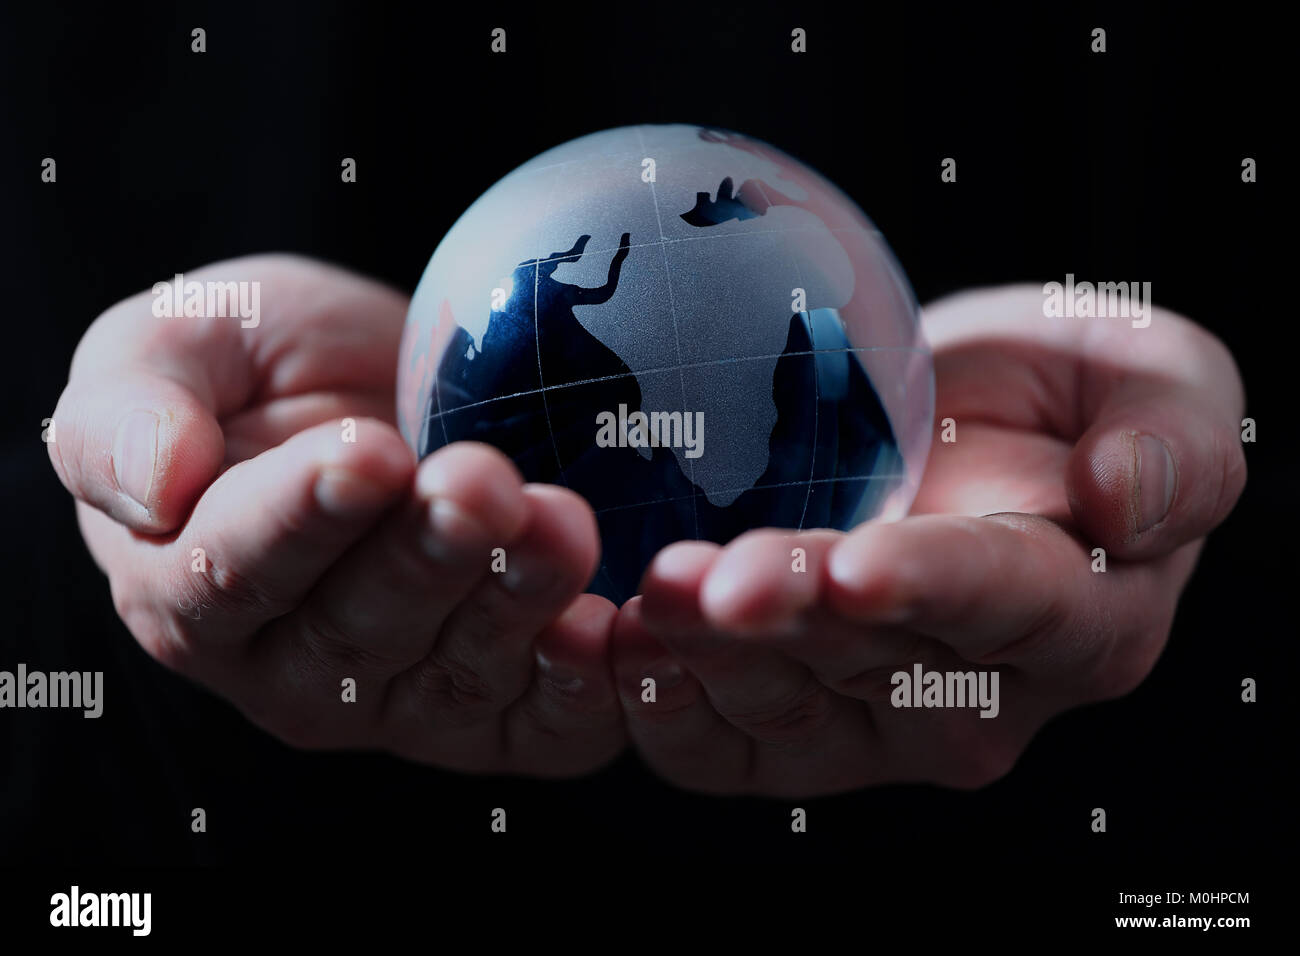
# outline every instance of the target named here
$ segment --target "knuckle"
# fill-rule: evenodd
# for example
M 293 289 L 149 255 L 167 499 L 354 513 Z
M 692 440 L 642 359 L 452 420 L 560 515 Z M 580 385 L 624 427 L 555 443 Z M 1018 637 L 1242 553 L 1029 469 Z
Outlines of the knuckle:
M 540 691 L 552 704 L 556 708 L 571 716 L 595 717 L 599 715 L 602 709 L 599 704 L 588 691 L 586 683 L 582 681 L 562 683 L 543 675 L 537 679 L 537 685 Z
M 844 696 L 867 701 L 888 700 L 898 687 L 893 678 L 902 669 L 906 669 L 918 663 L 925 669 L 941 669 L 941 664 L 948 659 L 934 639 L 924 635 L 909 632 L 901 637 L 896 649 L 891 651 L 888 663 L 874 663 L 870 666 L 841 678 L 824 679 L 823 683 L 835 692 Z
M 192 572 L 181 586 L 181 599 L 187 600 L 190 605 L 204 609 L 211 609 L 234 616 L 273 616 L 289 609 L 284 602 L 278 599 L 255 578 L 241 573 L 233 567 L 212 563 L 206 573 Z
M 298 640 L 304 652 L 320 672 L 331 675 L 339 673 L 370 675 L 383 673 L 385 669 L 385 659 L 359 644 L 337 626 L 331 618 L 307 605 L 299 615 Z
M 729 721 L 758 740 L 778 746 L 797 746 L 808 743 L 822 731 L 831 720 L 834 710 L 830 693 L 811 675 L 797 690 L 770 705 L 751 711 L 724 714 Z
M 479 594 L 473 595 L 462 603 L 455 613 L 452 626 L 475 642 L 487 643 L 509 630 L 508 615 L 513 607 L 514 596 L 498 582 L 492 581 L 489 586 L 494 589 L 490 595 Z
M 461 714 L 472 720 L 485 712 L 493 712 L 498 709 L 498 695 L 490 683 L 471 667 L 458 660 L 442 656 L 433 656 L 417 667 L 413 675 L 414 682 L 417 692 L 440 709 Z

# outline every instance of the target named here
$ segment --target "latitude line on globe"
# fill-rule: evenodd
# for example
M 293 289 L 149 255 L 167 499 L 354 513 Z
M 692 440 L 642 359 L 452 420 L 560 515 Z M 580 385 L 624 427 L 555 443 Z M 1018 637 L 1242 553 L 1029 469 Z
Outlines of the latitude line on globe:
M 429 416 L 431 418 L 440 417 L 510 399 L 525 397 L 545 391 L 576 387 L 617 379 L 644 375 L 663 374 L 690 368 L 698 368 L 731 363 L 814 355 L 882 351 L 925 352 L 920 348 L 905 346 L 867 346 L 831 349 L 809 350 L 734 357 L 687 363 L 677 366 L 664 366 L 546 386 L 494 397 L 448 409 Z
M 658 246 L 672 243 L 736 240 L 758 236 L 781 235 L 792 233 L 820 233 L 826 231 L 833 233 L 848 232 L 859 232 L 883 238 L 883 232 L 854 225 L 831 228 L 795 227 L 784 229 L 758 230 L 710 235 L 667 237 L 645 243 L 633 243 L 628 246 L 628 250 Z M 585 254 L 598 254 L 618 251 L 619 246 L 583 250 Z M 536 260 L 539 264 L 569 258 L 561 253 Z

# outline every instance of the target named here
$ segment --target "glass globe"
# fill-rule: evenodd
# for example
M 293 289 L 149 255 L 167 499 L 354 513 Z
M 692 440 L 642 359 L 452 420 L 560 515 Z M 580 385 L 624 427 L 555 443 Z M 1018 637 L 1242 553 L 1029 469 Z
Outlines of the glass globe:
M 404 436 L 420 457 L 461 439 L 498 446 L 528 479 L 567 486 L 591 502 L 602 536 L 602 563 L 589 589 L 619 602 L 636 593 L 641 575 L 660 548 L 680 539 L 724 542 L 754 527 L 849 529 L 863 521 L 904 515 L 916 492 L 929 450 L 934 402 L 933 366 L 910 285 L 880 233 L 856 205 L 824 177 L 774 147 L 730 131 L 681 125 L 612 128 L 574 140 L 535 157 L 495 184 L 464 213 L 437 247 L 410 304 L 398 379 L 399 420 Z

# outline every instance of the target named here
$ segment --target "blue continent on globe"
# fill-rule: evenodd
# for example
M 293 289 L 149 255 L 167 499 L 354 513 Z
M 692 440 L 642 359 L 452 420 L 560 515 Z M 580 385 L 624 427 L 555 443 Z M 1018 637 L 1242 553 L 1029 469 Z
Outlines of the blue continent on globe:
M 715 128 L 676 125 L 623 127 L 592 134 L 551 149 L 506 175 L 469 208 L 438 245 L 411 301 L 398 376 L 399 425 L 419 458 L 457 440 L 482 440 L 509 455 L 527 480 L 564 485 L 584 496 L 595 510 L 602 541 L 602 563 L 588 589 L 620 603 L 635 594 L 642 574 L 660 548 L 682 539 L 726 542 L 755 527 L 848 529 L 867 519 L 900 517 L 911 506 L 929 450 L 934 400 L 933 368 L 911 288 L 877 229 L 848 197 L 817 173 L 770 145 Z

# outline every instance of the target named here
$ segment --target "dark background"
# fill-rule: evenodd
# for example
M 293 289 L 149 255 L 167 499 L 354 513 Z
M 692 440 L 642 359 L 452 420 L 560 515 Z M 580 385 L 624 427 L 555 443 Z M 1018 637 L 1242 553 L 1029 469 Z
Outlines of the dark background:
M 290 867 L 299 894 L 323 881 L 384 887 L 409 866 L 436 883 L 453 862 L 550 879 L 596 860 L 596 874 L 706 873 L 737 860 L 780 882 L 849 876 L 868 914 L 882 891 L 936 913 L 958 898 L 907 880 L 946 878 L 993 915 L 1014 913 L 1022 894 L 1105 923 L 1118 889 L 1252 890 L 1251 915 L 1267 900 L 1292 836 L 1282 778 L 1295 761 L 1294 738 L 1282 727 L 1294 657 L 1292 505 L 1283 495 L 1295 476 L 1289 367 L 1295 356 L 1293 297 L 1278 279 L 1282 164 L 1273 129 L 1283 119 L 1273 27 L 1257 9 L 1197 16 L 1186 6 L 934 6 L 689 3 L 474 5 L 385 9 L 375 2 L 238 9 L 231 4 L 6 12 L 0 20 L 0 279 L 7 316 L 2 461 L 5 502 L 0 668 L 105 670 L 106 714 L 94 722 L 68 711 L 0 711 L 0 865 L 49 866 L 43 879 L 55 888 L 124 866 L 231 864 L 230 884 L 266 879 L 266 866 Z M 807 801 L 809 833 L 789 833 L 789 801 L 694 797 L 657 782 L 631 754 L 593 778 L 557 783 L 462 777 L 374 755 L 296 753 L 257 731 L 226 704 L 153 664 L 114 615 L 106 583 L 89 558 L 38 434 L 62 390 L 73 348 L 92 319 L 117 300 L 210 260 L 283 249 L 336 261 L 411 291 L 441 235 L 484 189 L 535 153 L 588 131 L 639 122 L 693 122 L 737 129 L 786 149 L 843 186 L 887 235 L 922 301 L 972 285 L 1063 279 L 1151 280 L 1156 300 L 1209 326 L 1237 356 L 1259 431 L 1243 501 L 1210 542 L 1183 598 L 1168 648 L 1150 678 L 1128 698 L 1062 715 L 1041 732 L 1008 778 L 975 793 L 907 785 Z M 508 808 L 509 835 L 489 834 L 489 810 Z M 507 27 L 509 53 L 489 54 L 491 27 Z M 794 25 L 808 29 L 808 54 L 788 52 Z M 1258 159 L 1261 182 L 1241 183 L 1242 157 Z M 340 183 L 341 157 L 358 159 L 358 183 Z M 1089 53 L 1092 27 L 1107 28 L 1108 53 Z M 1244 676 L 1260 681 L 1258 704 L 1239 701 Z M 207 808 L 209 833 L 190 833 L 192 807 Z M 158 892 L 185 875 L 131 877 Z M 957 158 L 958 183 L 940 183 L 939 161 Z M 1106 807 L 1109 833 L 1091 833 L 1089 812 Z M 208 53 L 190 53 L 192 27 L 207 29 Z M 44 156 L 58 160 L 58 184 L 39 181 Z M 35 923 L 49 915 L 37 880 Z

